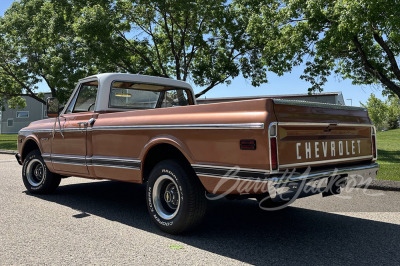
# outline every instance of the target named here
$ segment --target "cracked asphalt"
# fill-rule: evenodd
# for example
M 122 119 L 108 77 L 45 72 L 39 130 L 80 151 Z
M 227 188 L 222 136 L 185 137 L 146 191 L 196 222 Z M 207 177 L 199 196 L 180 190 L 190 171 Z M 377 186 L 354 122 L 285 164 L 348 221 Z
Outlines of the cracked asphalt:
M 207 214 L 202 224 L 196 231 L 184 236 L 172 236 L 161 232 L 151 223 L 145 204 L 145 190 L 143 185 L 130 184 L 108 181 L 94 181 L 72 177 L 63 180 L 55 194 L 40 196 L 28 194 L 21 180 L 21 168 L 12 155 L 0 155 L 0 178 L 2 185 L 0 192 L 0 265 L 42 264 L 57 265 L 85 264 L 114 265 L 130 264 L 163 265 L 169 264 L 200 265 L 283 264 L 288 265 L 311 264 L 381 264 L 400 265 L 400 192 L 357 189 L 352 189 L 338 196 L 323 198 L 319 195 L 299 200 L 286 209 L 275 212 L 269 212 L 259 209 L 257 202 L 251 200 L 235 201 L 223 200 L 209 201 Z

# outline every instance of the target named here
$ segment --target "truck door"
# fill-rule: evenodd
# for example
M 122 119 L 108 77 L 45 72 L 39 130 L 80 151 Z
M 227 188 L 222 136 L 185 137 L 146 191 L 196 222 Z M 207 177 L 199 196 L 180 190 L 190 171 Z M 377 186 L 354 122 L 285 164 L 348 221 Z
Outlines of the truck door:
M 82 83 L 76 91 L 74 96 L 70 101 L 66 110 L 61 114 L 56 122 L 54 129 L 54 136 L 52 142 L 52 151 L 51 158 L 53 165 L 56 170 L 71 173 L 84 174 L 88 174 L 87 162 L 86 158 L 87 152 L 87 130 L 89 121 L 94 115 L 94 106 L 96 99 L 98 87 L 97 79 L 96 81 Z

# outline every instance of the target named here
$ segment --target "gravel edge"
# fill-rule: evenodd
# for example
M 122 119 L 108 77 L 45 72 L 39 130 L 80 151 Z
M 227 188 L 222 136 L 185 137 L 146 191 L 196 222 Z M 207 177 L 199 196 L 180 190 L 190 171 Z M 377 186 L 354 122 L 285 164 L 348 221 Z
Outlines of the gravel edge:
M 369 184 L 366 188 L 370 189 L 388 191 L 400 191 L 400 181 L 382 180 L 373 180 L 370 185 Z
M 0 148 L 0 154 L 9 154 L 13 155 L 17 153 L 17 151 L 13 150 L 1 150 Z

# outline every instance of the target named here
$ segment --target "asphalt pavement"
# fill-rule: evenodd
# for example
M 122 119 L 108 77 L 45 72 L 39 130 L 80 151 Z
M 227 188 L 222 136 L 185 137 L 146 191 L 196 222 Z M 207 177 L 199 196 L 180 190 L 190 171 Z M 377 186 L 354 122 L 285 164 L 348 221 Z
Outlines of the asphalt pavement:
M 0 179 L 3 185 L 0 191 L 0 265 L 41 264 L 59 265 L 92 264 L 108 265 L 137 264 L 155 265 L 176 264 L 192 265 L 279 264 L 297 265 L 302 264 L 400 264 L 400 192 L 359 189 L 347 189 L 342 195 L 323 198 L 319 195 L 299 200 L 284 210 L 272 212 L 262 211 L 253 200 L 232 201 L 226 200 L 209 201 L 207 214 L 201 226 L 195 232 L 182 236 L 171 236 L 160 231 L 152 224 L 145 205 L 145 186 L 109 181 L 95 181 L 73 177 L 63 180 L 55 194 L 40 196 L 28 194 L 21 180 L 21 168 L 12 155 L 0 154 Z

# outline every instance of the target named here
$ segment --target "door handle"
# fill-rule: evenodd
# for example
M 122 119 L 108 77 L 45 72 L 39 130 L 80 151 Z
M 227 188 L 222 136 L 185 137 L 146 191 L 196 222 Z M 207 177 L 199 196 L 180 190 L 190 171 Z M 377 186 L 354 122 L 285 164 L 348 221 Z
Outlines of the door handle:
M 81 128 L 81 133 L 84 133 L 86 130 L 88 123 L 86 122 L 78 122 L 77 125 L 78 123 L 80 130 Z

